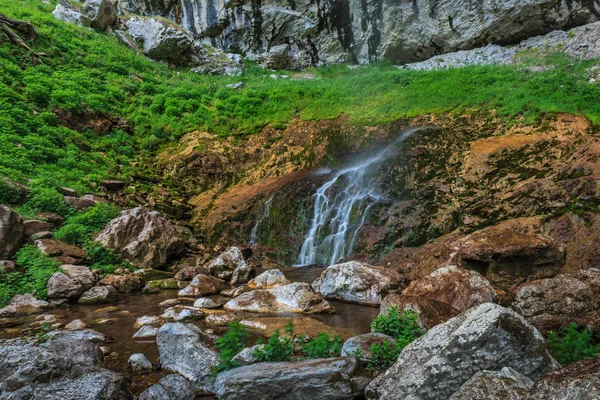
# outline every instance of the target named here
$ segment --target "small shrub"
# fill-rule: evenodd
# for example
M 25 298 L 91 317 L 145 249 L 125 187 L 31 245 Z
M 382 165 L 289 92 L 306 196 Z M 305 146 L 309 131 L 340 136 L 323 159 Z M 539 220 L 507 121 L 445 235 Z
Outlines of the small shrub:
M 303 358 L 313 359 L 320 358 L 338 357 L 341 353 L 342 347 L 342 337 L 338 335 L 331 337 L 328 333 L 320 332 L 316 338 L 302 345 Z
M 54 237 L 58 240 L 66 242 L 73 245 L 81 245 L 85 243 L 89 240 L 89 232 L 88 227 L 78 224 L 66 224 L 61 227 L 54 233 Z
M 371 347 L 372 359 L 368 366 L 369 369 L 378 371 L 382 371 L 387 369 L 394 364 L 401 352 L 403 347 L 396 343 L 385 341 L 380 344 L 376 343 L 372 344 Z
M 245 330 L 244 326 L 237 321 L 230 324 L 227 332 L 216 341 L 216 347 L 219 351 L 219 355 L 222 361 L 219 364 L 212 368 L 212 374 L 216 375 L 221 372 L 237 367 L 239 364 L 235 361 L 232 360 L 237 354 L 245 348 L 248 342 L 249 335 Z
M 281 337 L 279 328 L 269 337 L 267 341 L 261 349 L 256 349 L 253 354 L 259 362 L 290 361 L 291 359 L 294 348 L 294 343 L 295 339 L 293 323 L 290 320 L 283 331 L 289 335 L 286 337 Z
M 81 213 L 75 214 L 68 218 L 64 225 L 55 232 L 55 237 L 58 239 L 74 245 L 80 245 L 84 244 L 88 241 L 90 236 L 102 230 L 107 223 L 118 215 L 120 211 L 116 206 L 104 203 L 99 203 L 92 207 L 88 208 L 85 212 Z
M 596 357 L 600 351 L 600 344 L 593 345 L 592 332 L 586 328 L 580 330 L 574 322 L 562 329 L 558 334 L 552 331 L 548 332 L 548 338 L 547 342 L 549 350 L 556 360 L 560 362 L 564 367 L 586 358 Z
M 397 307 L 392 307 L 384 314 L 379 314 L 371 324 L 372 331 L 382 333 L 390 336 L 396 339 L 401 346 L 405 346 L 417 338 L 423 335 L 423 332 L 418 323 L 418 315 L 414 312 L 410 310 L 405 310 L 401 313 L 399 312 Z
M 64 201 L 64 197 L 54 188 L 49 188 L 39 187 L 31 190 L 28 201 L 25 205 L 25 209 L 31 213 L 40 212 L 47 212 L 56 213 L 65 216 L 69 215 L 75 210 Z

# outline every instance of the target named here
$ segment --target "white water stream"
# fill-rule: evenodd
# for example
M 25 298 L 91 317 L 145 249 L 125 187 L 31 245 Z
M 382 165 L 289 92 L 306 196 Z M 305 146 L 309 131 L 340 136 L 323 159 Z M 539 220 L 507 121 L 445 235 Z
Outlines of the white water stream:
M 251 231 L 250 238 L 250 246 L 257 244 L 258 236 L 262 228 L 263 230 L 263 223 L 265 219 L 269 217 L 270 210 L 270 206 L 274 195 L 271 195 L 264 204 L 263 211 L 261 215 L 257 220 Z

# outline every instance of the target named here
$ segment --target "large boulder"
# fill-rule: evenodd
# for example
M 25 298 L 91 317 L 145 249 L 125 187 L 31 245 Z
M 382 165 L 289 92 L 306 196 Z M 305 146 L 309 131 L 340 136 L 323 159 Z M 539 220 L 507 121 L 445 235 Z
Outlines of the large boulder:
M 70 7 L 65 6 L 64 4 L 58 3 L 55 9 L 52 13 L 53 17 L 58 20 L 66 23 L 70 23 L 86 27 L 90 27 L 92 23 L 89 17 L 78 11 Z
M 138 291 L 143 287 L 143 283 L 141 278 L 132 274 L 122 275 L 118 275 L 110 274 L 103 278 L 99 283 L 101 285 L 108 285 L 114 287 L 120 293 L 130 293 Z
M 516 288 L 512 307 L 527 319 L 530 323 L 543 332 L 550 330 L 557 330 L 574 321 L 583 324 L 600 308 L 599 290 L 592 285 L 567 275 L 561 275 L 553 278 L 544 279 L 526 283 Z
M 491 302 L 497 302 L 497 295 L 495 290 L 486 279 L 477 272 L 458 268 L 455 266 L 451 266 L 441 268 L 433 272 L 431 275 L 419 280 L 413 281 L 401 294 L 411 296 L 422 296 L 434 300 L 448 304 L 460 312 L 462 312 L 476 305 Z
M 331 400 L 351 399 L 361 395 L 369 379 L 356 376 L 359 366 L 355 359 L 347 358 L 336 358 L 288 362 L 262 363 L 239 367 L 219 374 L 215 386 L 215 390 L 220 400 L 249 399 L 267 399 L 290 400 L 308 399 Z
M 103 304 L 116 303 L 119 299 L 119 293 L 114 287 L 110 286 L 96 286 L 83 293 L 79 298 L 78 302 L 81 304 L 87 304 L 92 305 Z
M 313 292 L 308 284 L 296 282 L 286 285 L 264 290 L 255 290 L 241 294 L 241 295 L 228 301 L 224 306 L 225 310 L 236 311 L 244 311 L 264 313 L 289 312 L 296 313 L 310 313 L 333 312 L 334 308 L 318 294 Z
M 117 21 L 118 12 L 117 5 L 117 1 L 113 0 L 88 0 L 83 4 L 82 9 L 83 13 L 91 20 L 91 26 L 98 29 L 105 30 L 107 27 L 115 25 Z
M 32 294 L 26 294 L 24 295 L 16 295 L 11 299 L 6 307 L 0 309 L 0 318 L 8 317 L 12 317 L 39 313 L 46 310 L 50 307 L 49 303 L 43 300 L 37 300 Z
M 567 367 L 551 372 L 536 382 L 527 400 L 542 400 L 553 399 L 576 400 L 595 400 L 600 398 L 600 357 L 596 357 L 580 361 Z
M 54 225 L 46 221 L 43 221 L 35 219 L 33 220 L 28 220 L 24 221 L 25 235 L 26 238 L 30 238 L 35 235 L 44 232 L 48 232 L 54 229 Z
M 383 299 L 380 308 L 380 314 L 385 314 L 393 307 L 397 308 L 399 312 L 406 310 L 416 313 L 418 317 L 417 321 L 423 330 L 427 330 L 435 326 L 445 322 L 449 319 L 459 314 L 458 311 L 448 304 L 425 297 L 417 296 L 410 296 L 398 294 L 390 294 Z
M 178 295 L 184 297 L 200 297 L 204 296 L 208 294 L 216 294 L 220 292 L 225 286 L 225 282 L 217 278 L 204 274 L 200 274 L 193 278 L 189 285 L 179 291 Z
M 362 263 L 354 261 L 329 266 L 312 284 L 313 289 L 327 298 L 362 304 L 373 305 L 378 305 L 388 292 L 399 288 L 403 282 L 401 275 L 397 272 L 391 269 L 376 266 L 372 266 Z
M 58 352 L 18 341 L 14 341 L 9 343 L 0 345 L 0 397 L 4 399 L 21 399 L 54 400 L 59 399 L 100 400 L 115 399 L 124 400 L 133 399 L 127 378 L 116 373 L 99 367 L 78 363 L 70 357 L 70 352 Z
M 188 380 L 181 376 L 176 374 L 172 374 L 164 377 L 158 382 L 147 389 L 139 395 L 138 400 L 194 400 L 196 396 L 195 390 L 192 384 Z
M 253 279 L 248 282 L 247 287 L 251 289 L 268 289 L 280 286 L 283 286 L 291 283 L 279 269 L 271 269 L 266 271 L 265 271 Z
M 8 207 L 0 204 L 0 259 L 10 259 L 20 247 L 24 240 L 25 227 L 24 226 L 23 221 L 19 215 Z
M 50 331 L 47 335 L 48 340 L 42 346 L 50 349 L 57 354 L 68 354 L 70 359 L 79 364 L 92 365 L 99 365 L 103 359 L 103 353 L 98 345 L 107 339 L 101 334 L 92 330 L 80 330 L 74 331 L 66 330 Z
M 59 298 L 76 299 L 84 292 L 92 288 L 96 283 L 97 276 L 86 266 L 68 265 L 61 266 L 62 272 L 55 272 L 50 278 L 47 283 L 47 296 L 50 298 Z
M 250 265 L 248 265 L 241 251 L 238 247 L 233 246 L 229 248 L 207 266 L 207 268 L 210 274 L 224 280 L 230 280 L 232 285 L 236 285 L 246 283 L 250 280 L 253 269 Z
M 67 196 L 64 197 L 65 202 L 73 207 L 77 210 L 83 210 L 96 205 L 101 202 L 108 202 L 104 198 L 92 194 L 88 194 L 81 197 Z M 103 1 L 109 1 L 105 0 Z
M 521 316 L 513 311 L 491 303 L 487 303 L 475 307 L 443 324 L 436 326 L 404 348 L 395 364 L 383 375 L 376 378 L 367 389 L 367 398 L 390 399 L 418 398 L 422 400 L 448 398 L 479 371 L 490 370 L 499 370 L 505 367 L 509 367 L 535 381 L 559 365 L 548 353 L 543 336 Z
M 193 37 L 186 31 L 176 25 L 157 18 L 152 18 L 132 17 L 125 21 L 129 34 L 137 41 L 142 42 L 144 54 L 155 59 L 175 61 L 181 54 L 191 50 L 193 43 Z
M 86 254 L 82 249 L 64 242 L 52 239 L 41 239 L 35 241 L 34 244 L 41 252 L 55 259 L 60 263 L 65 264 L 81 264 L 88 261 Z
M 117 217 L 108 223 L 105 228 L 95 239 L 104 246 L 113 249 L 133 264 L 141 268 L 157 268 L 165 265 L 168 260 L 179 255 L 185 247 L 185 242 L 174 225 L 157 212 L 148 210 L 142 207 L 136 208 L 124 211 Z
M 528 394 L 534 383 L 532 380 L 509 367 L 505 367 L 498 371 L 481 371 L 477 373 L 457 390 L 448 400 L 470 400 L 474 399 L 481 400 L 508 400 L 529 399 Z
M 218 353 L 212 348 L 213 338 L 206 334 L 198 327 L 192 324 L 174 323 L 166 323 L 158 330 L 156 338 L 162 368 L 166 370 L 176 372 L 183 376 L 193 383 L 196 391 L 203 391 L 214 392 L 214 379 L 211 374 L 211 368 L 221 362 Z

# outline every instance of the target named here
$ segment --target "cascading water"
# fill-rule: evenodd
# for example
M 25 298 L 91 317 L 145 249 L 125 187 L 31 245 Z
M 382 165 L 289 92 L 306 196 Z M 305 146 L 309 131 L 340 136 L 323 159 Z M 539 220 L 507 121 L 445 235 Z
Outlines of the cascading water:
M 263 211 L 261 215 L 257 220 L 251 231 L 250 238 L 250 245 L 255 245 L 258 239 L 258 235 L 262 226 L 263 222 L 269 215 L 271 202 L 273 198 L 273 195 L 271 195 L 264 204 Z
M 319 188 L 315 194 L 313 217 L 298 258 L 297 265 L 302 266 L 320 263 L 331 265 L 350 255 L 358 234 L 364 223 L 370 208 L 382 197 L 378 192 L 378 186 L 372 175 L 376 167 L 393 153 L 394 148 L 405 140 L 418 129 L 404 131 L 397 140 L 374 157 L 355 165 L 335 172 L 332 177 Z

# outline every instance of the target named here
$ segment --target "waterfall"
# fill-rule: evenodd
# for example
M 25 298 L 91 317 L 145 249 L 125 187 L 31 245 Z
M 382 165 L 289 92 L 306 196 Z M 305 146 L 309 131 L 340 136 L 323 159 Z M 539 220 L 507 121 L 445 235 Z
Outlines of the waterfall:
M 378 192 L 378 185 L 372 175 L 377 166 L 393 154 L 394 149 L 418 129 L 412 129 L 403 132 L 397 140 L 373 157 L 356 165 L 334 172 L 332 177 L 317 190 L 314 196 L 313 216 L 298 258 L 297 265 L 302 266 L 320 263 L 331 265 L 350 255 L 352 251 L 358 234 L 364 223 L 370 208 L 383 197 Z
M 268 217 L 270 212 L 270 205 L 273 198 L 272 194 L 267 200 L 264 205 L 262 213 L 257 220 L 251 231 L 250 238 L 250 245 L 254 245 L 257 243 L 259 231 L 264 219 Z

